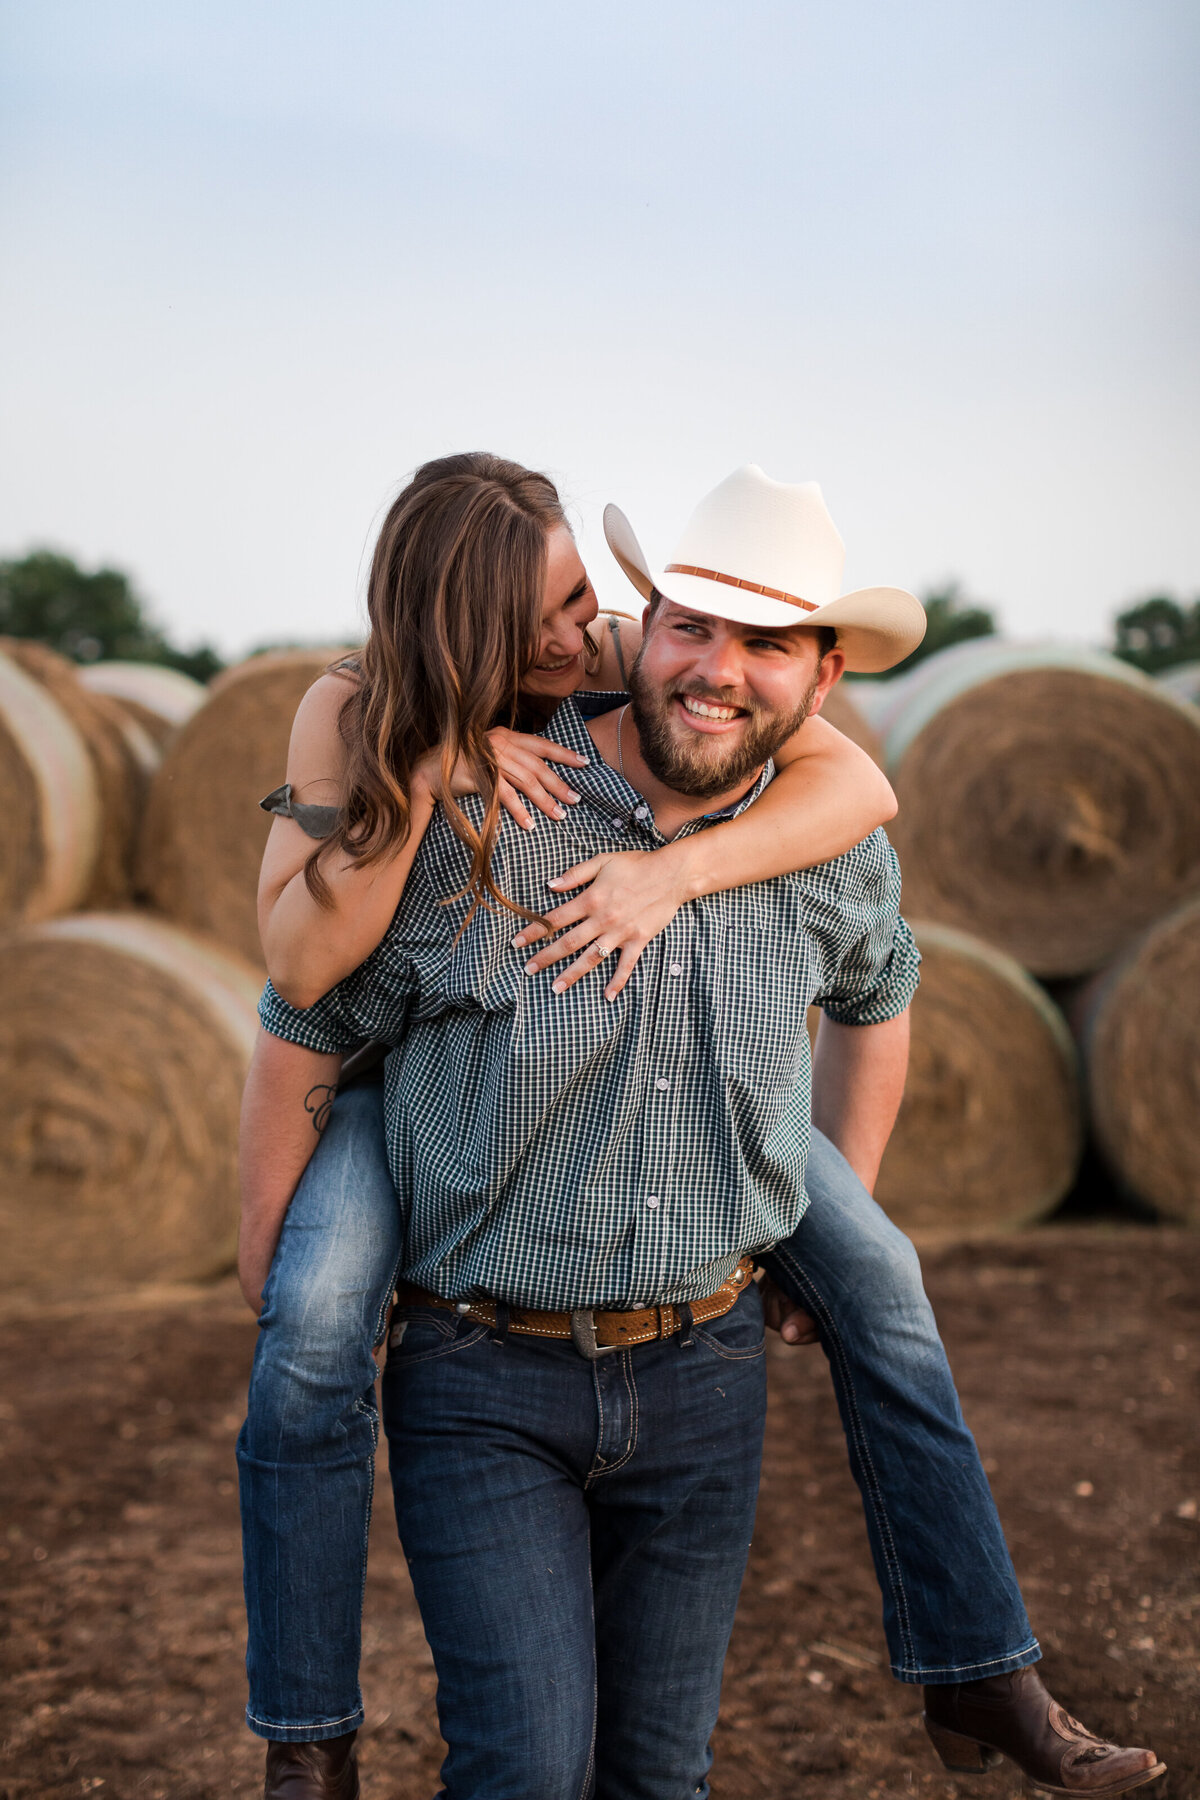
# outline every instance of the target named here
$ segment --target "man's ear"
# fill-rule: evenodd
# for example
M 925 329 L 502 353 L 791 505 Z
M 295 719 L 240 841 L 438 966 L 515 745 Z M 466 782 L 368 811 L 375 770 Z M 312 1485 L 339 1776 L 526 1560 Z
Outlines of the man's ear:
M 840 649 L 835 648 L 825 653 L 819 668 L 817 684 L 809 710 L 809 717 L 820 711 L 824 699 L 843 674 L 845 666 L 845 655 Z

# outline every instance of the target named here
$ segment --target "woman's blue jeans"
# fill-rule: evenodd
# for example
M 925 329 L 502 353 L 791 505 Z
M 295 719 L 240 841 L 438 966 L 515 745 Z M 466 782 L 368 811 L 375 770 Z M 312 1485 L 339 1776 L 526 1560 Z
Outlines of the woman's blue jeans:
M 346 1733 L 364 1718 L 358 1678 L 362 1603 L 378 1424 L 373 1349 L 382 1338 L 401 1248 L 397 1203 L 384 1152 L 381 1087 L 362 1085 L 337 1096 L 326 1132 L 291 1203 L 265 1291 L 245 1424 L 238 1439 L 247 1613 L 250 1729 L 269 1739 L 315 1740 Z M 832 1145 L 815 1133 L 808 1168 L 809 1208 L 796 1233 L 767 1259 L 771 1274 L 816 1321 L 834 1381 L 881 1591 L 892 1670 L 899 1680 L 920 1683 L 955 1682 L 1014 1669 L 1039 1658 L 977 1448 L 967 1430 L 912 1246 L 879 1209 Z

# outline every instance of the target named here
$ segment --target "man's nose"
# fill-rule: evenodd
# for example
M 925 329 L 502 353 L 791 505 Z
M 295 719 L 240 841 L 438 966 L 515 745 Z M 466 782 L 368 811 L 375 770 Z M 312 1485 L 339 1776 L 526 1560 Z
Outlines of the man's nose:
M 697 678 L 707 683 L 713 688 L 740 688 L 743 684 L 743 665 L 740 645 L 732 638 L 713 638 L 708 641 L 694 666 L 694 673 Z

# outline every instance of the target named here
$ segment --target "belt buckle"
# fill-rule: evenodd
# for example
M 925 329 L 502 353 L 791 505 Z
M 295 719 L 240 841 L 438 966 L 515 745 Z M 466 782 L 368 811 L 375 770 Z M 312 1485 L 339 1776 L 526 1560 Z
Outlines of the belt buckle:
M 619 1352 L 621 1345 L 605 1346 L 598 1345 L 596 1335 L 594 1309 L 580 1309 L 570 1312 L 570 1325 L 572 1342 L 578 1353 L 587 1360 L 594 1362 L 607 1355 Z

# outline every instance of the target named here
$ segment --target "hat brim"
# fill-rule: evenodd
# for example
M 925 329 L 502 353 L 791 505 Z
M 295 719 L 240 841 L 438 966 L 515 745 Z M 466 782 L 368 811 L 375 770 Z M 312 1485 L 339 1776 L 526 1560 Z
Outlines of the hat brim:
M 827 626 L 836 630 L 849 673 L 878 673 L 893 667 L 919 645 L 925 635 L 926 619 L 920 601 L 908 591 L 889 587 L 872 587 L 854 591 L 807 612 L 792 604 L 705 578 L 673 572 L 653 575 L 630 523 L 618 507 L 611 504 L 605 507 L 603 519 L 607 542 L 623 572 L 647 603 L 655 589 L 677 605 L 738 623 L 774 628 Z

